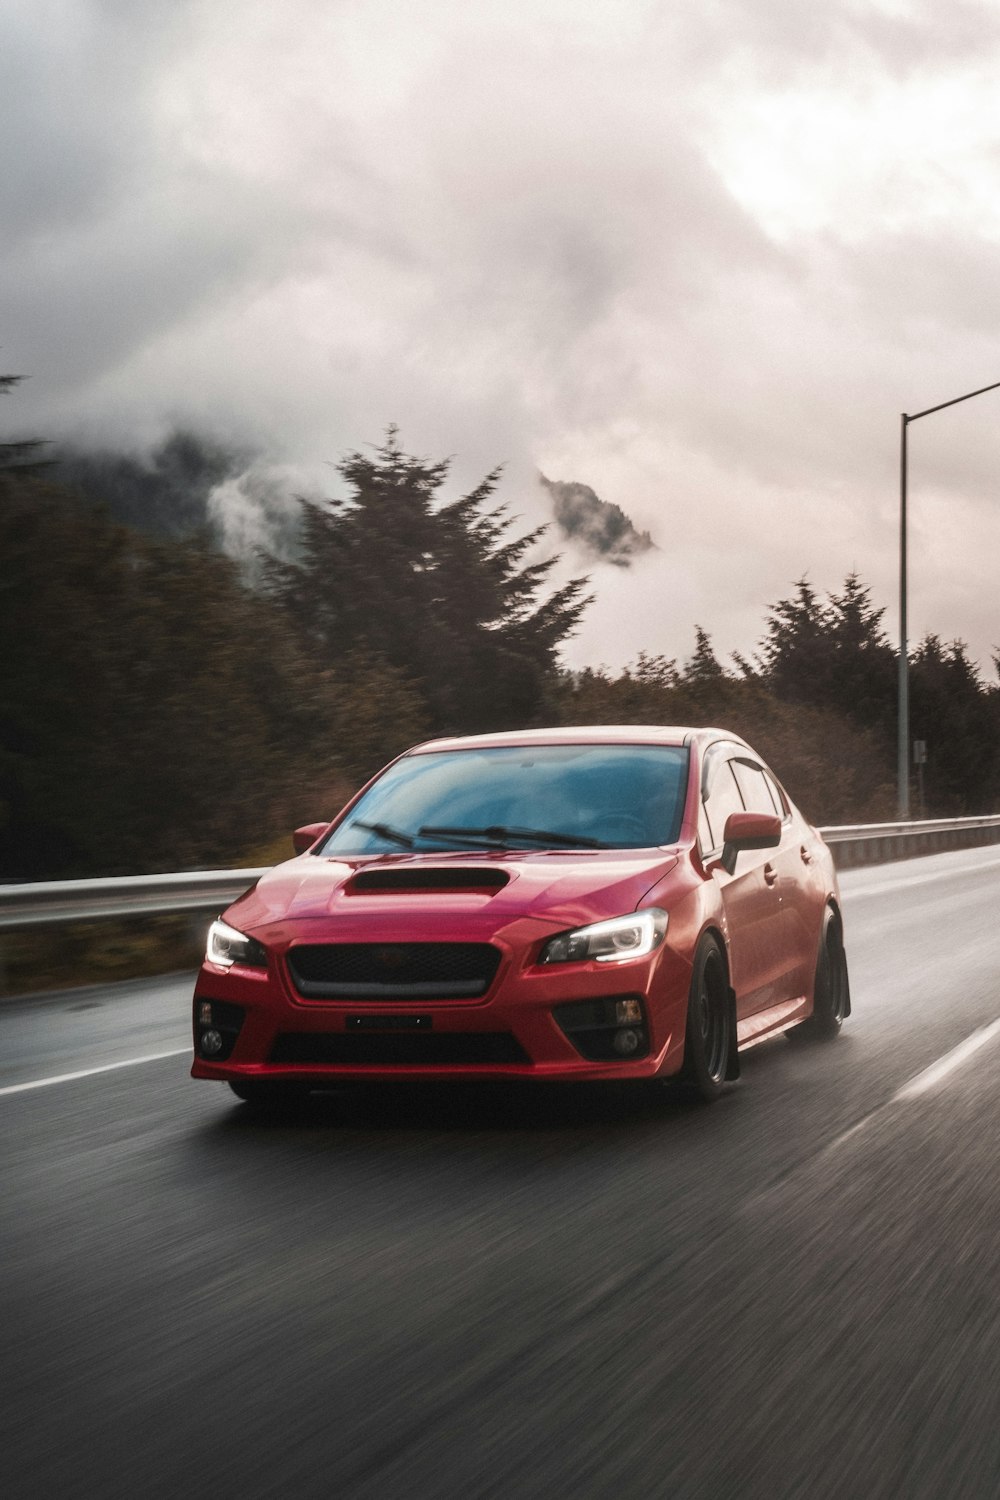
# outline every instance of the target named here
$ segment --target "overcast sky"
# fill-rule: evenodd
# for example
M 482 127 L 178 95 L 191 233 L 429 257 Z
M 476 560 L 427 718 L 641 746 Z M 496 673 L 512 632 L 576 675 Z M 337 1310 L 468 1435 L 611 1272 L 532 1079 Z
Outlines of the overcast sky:
M 652 533 L 661 548 L 627 572 L 605 565 L 592 572 L 598 599 L 567 659 L 618 666 L 641 650 L 685 658 L 701 623 L 722 657 L 759 639 L 765 612 L 805 572 L 819 591 L 836 589 L 853 567 L 871 584 L 896 638 L 899 417 L 1000 379 L 1000 3 L 996 0 L 673 0 L 63 0 L 0 0 L 0 369 L 31 377 L 0 409 L 7 436 L 42 435 L 142 447 L 180 421 L 257 444 L 276 461 L 315 470 L 398 422 L 407 449 L 431 458 L 453 453 L 457 486 L 504 462 L 503 499 L 533 522 L 546 505 L 534 474 L 587 483 Z M 911 635 L 963 636 L 983 663 L 1000 639 L 1000 390 L 911 426 Z

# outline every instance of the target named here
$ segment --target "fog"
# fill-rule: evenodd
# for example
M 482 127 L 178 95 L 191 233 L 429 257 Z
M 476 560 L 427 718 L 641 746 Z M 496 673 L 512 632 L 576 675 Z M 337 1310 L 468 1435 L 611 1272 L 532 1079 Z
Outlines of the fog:
M 753 648 L 768 607 L 805 573 L 822 592 L 857 568 L 895 627 L 899 417 L 1000 379 L 997 59 L 1000 17 L 995 5 L 838 0 L 820 10 L 768 0 L 718 0 L 691 8 L 634 0 L 522 3 L 291 0 L 281 8 L 248 0 L 237 11 L 200 0 L 164 6 L 96 0 L 7 0 L 0 11 L 0 84 L 9 123 L 0 140 L 0 367 L 28 377 L 1 410 L 6 433 L 144 456 L 181 427 L 255 456 L 212 500 L 234 547 L 260 523 L 266 542 L 291 494 L 336 492 L 335 461 L 397 423 L 411 452 L 452 456 L 456 490 L 504 463 L 500 497 L 530 525 L 552 514 L 536 475 L 589 486 L 657 544 L 626 569 L 589 557 L 597 599 L 566 656 L 570 664 L 627 662 L 640 650 L 684 657 L 701 623 L 721 654 Z M 934 416 L 911 429 L 911 635 L 963 636 L 984 663 L 996 638 L 992 558 L 999 545 L 1000 392 Z M 579 571 L 580 555 L 568 546 L 563 571 Z

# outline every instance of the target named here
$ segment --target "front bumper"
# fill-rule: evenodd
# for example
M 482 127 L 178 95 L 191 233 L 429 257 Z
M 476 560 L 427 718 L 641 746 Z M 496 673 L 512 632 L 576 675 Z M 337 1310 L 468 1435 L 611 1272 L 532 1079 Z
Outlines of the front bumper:
M 649 957 L 615 964 L 592 962 L 543 966 L 527 962 L 505 944 L 499 970 L 484 997 L 471 1001 L 423 999 L 374 1004 L 361 999 L 309 1000 L 295 991 L 283 953 L 270 951 L 267 970 L 204 964 L 197 980 L 194 1007 L 194 1077 L 224 1081 L 296 1081 L 319 1088 L 349 1081 L 528 1079 L 539 1081 L 649 1078 L 677 1073 L 682 1063 L 690 969 L 684 958 L 665 943 Z M 592 1026 L 615 1014 L 616 1000 L 639 1001 L 642 1017 L 638 1055 L 594 1057 L 593 1035 L 568 1028 L 566 1006 Z M 206 1027 L 199 1017 L 205 1003 L 210 1007 L 211 1025 L 224 1038 L 220 1056 L 206 1056 L 200 1044 Z

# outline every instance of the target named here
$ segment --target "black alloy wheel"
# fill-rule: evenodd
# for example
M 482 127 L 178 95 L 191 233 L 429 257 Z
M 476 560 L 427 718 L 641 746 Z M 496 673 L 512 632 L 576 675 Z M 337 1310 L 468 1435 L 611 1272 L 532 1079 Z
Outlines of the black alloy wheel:
M 709 1102 L 717 1098 L 725 1086 L 732 1036 L 732 1015 L 725 958 L 718 942 L 707 935 L 698 947 L 693 970 L 689 999 L 684 1060 L 681 1077 L 701 1099 Z

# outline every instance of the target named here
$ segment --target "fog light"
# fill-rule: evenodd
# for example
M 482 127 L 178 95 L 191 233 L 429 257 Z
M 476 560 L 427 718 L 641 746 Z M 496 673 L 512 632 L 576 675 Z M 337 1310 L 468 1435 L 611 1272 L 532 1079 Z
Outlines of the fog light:
M 203 1031 L 201 1035 L 200 1046 L 202 1053 L 207 1056 L 213 1056 L 219 1053 L 223 1047 L 223 1037 L 217 1029 L 208 1029 Z
M 635 998 L 615 1000 L 615 1020 L 620 1025 L 641 1024 L 643 1018 L 641 1001 Z
M 200 1002 L 198 1019 L 200 1024 L 210 1026 L 213 1019 L 212 1014 L 211 1003 L 207 1001 Z
M 619 1055 L 628 1056 L 636 1052 L 641 1047 L 641 1038 L 639 1033 L 630 1027 L 616 1032 L 613 1039 L 613 1045 L 615 1050 Z

